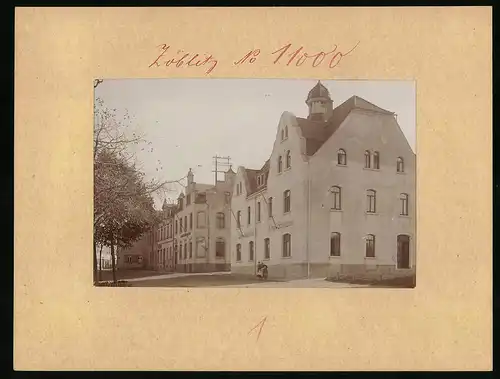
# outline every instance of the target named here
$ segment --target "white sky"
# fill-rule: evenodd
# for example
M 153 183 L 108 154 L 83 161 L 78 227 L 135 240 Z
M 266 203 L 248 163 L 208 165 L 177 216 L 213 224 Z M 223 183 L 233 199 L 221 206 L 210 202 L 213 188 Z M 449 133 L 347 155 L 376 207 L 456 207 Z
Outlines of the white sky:
M 133 121 L 133 127 L 143 133 L 151 144 L 137 148 L 137 157 L 147 178 L 156 178 L 160 180 L 175 180 L 185 176 L 189 168 L 193 169 L 196 183 L 214 183 L 213 165 L 213 155 L 230 156 L 235 171 L 241 165 L 250 168 L 260 168 L 270 156 L 280 116 L 286 110 L 300 117 L 306 117 L 308 110 L 305 100 L 310 89 L 316 84 L 317 80 L 287 79 L 114 79 L 104 81 L 95 89 L 95 96 L 102 98 L 108 108 L 116 108 L 119 113 L 127 110 Z M 411 81 L 337 81 L 321 80 L 329 91 L 335 107 L 355 94 L 380 107 L 396 113 L 399 124 L 414 152 L 415 150 L 415 83 Z M 180 191 L 182 186 L 173 186 L 171 190 Z M 172 192 L 170 198 L 177 198 L 177 193 Z M 157 205 L 161 205 L 162 199 L 156 199 Z

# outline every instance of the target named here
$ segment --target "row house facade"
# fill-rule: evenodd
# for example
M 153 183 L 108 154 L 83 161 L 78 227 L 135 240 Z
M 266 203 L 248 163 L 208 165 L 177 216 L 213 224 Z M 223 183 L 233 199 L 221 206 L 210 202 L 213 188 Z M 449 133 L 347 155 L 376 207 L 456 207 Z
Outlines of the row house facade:
M 232 184 L 235 174 L 230 168 L 226 173 L 223 181 L 219 181 L 214 185 L 198 183 L 194 182 L 194 175 L 190 169 L 187 175 L 188 182 L 185 191 L 179 195 L 176 206 L 164 204 L 165 216 L 157 231 L 159 237 L 158 244 L 159 268 L 179 272 L 199 272 L 230 271 L 230 219 L 229 215 Z
M 305 100 L 310 112 L 307 118 L 300 118 L 286 111 L 280 118 L 270 158 L 260 169 L 238 168 L 233 186 L 231 205 L 231 214 L 234 222 L 231 228 L 231 269 L 233 273 L 255 274 L 257 262 L 262 261 L 268 265 L 270 277 L 294 278 L 307 277 L 366 277 L 383 278 L 415 274 L 415 156 L 399 126 L 394 113 L 385 110 L 355 95 L 335 108 L 327 89 L 318 81 Z

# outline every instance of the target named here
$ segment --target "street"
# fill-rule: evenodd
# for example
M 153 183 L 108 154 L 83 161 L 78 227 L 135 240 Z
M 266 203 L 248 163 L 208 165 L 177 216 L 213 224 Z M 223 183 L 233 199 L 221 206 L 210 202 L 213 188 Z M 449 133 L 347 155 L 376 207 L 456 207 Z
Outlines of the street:
M 340 283 L 335 283 L 327 281 L 323 278 L 288 280 L 277 280 L 269 279 L 266 281 L 262 281 L 256 278 L 245 276 L 234 275 L 229 272 L 219 272 L 217 273 L 176 273 L 129 279 L 128 281 L 132 287 L 207 287 L 230 288 L 351 288 L 370 287 L 367 285 Z

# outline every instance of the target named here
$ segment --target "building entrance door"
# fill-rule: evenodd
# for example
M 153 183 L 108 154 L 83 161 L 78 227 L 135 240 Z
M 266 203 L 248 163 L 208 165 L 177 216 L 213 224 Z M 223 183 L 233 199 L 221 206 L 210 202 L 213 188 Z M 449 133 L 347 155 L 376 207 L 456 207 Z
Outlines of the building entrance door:
M 409 241 L 409 235 L 398 235 L 397 240 L 397 269 L 409 269 L 410 267 Z

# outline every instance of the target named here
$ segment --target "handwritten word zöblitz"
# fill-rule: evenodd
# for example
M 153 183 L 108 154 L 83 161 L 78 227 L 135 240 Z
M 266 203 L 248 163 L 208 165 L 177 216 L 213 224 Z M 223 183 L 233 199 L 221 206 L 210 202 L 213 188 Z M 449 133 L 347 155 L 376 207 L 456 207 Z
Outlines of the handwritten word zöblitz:
M 178 68 L 183 67 L 198 67 L 207 65 L 208 68 L 205 74 L 210 74 L 217 65 L 219 61 L 210 54 L 206 54 L 202 57 L 197 53 L 193 54 L 179 49 L 173 56 L 166 56 L 170 49 L 170 46 L 163 44 L 158 46 L 160 49 L 160 53 L 154 61 L 148 67 L 166 67 L 173 66 Z

